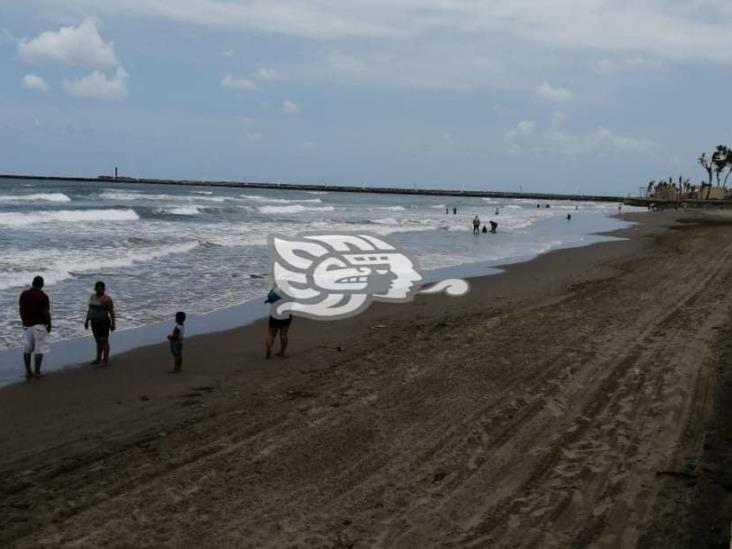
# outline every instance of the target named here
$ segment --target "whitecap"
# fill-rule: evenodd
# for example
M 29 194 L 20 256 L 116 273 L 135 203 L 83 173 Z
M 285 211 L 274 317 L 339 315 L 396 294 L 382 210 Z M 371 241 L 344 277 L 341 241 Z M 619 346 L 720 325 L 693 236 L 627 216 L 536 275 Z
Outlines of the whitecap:
M 99 198 L 107 200 L 129 201 L 138 200 L 163 201 L 174 202 L 197 200 L 207 201 L 220 203 L 229 200 L 235 200 L 235 198 L 208 196 L 194 196 L 196 197 L 182 195 L 160 194 L 147 194 L 133 191 L 129 192 L 108 191 L 97 194 Z
M 156 210 L 157 213 L 173 215 L 186 216 L 191 216 L 198 215 L 202 213 L 200 208 L 197 206 L 187 206 L 183 207 L 169 208 L 164 208 Z
M 317 207 L 309 207 L 298 204 L 286 206 L 262 206 L 257 208 L 259 213 L 268 214 L 282 214 L 297 213 L 309 211 L 316 212 L 331 212 L 335 210 L 335 208 L 331 206 Z
M 264 196 L 258 195 L 241 195 L 243 198 L 254 201 L 258 202 L 275 203 L 290 204 L 297 203 L 320 203 L 323 201 L 320 199 L 287 199 L 271 197 Z
M 382 225 L 399 225 L 399 221 L 394 218 L 385 218 L 381 219 L 374 219 L 373 222 L 374 223 Z
M 0 290 L 16 287 L 20 288 L 28 285 L 34 276 L 41 274 L 47 286 L 73 277 L 78 274 L 94 272 L 100 272 L 107 269 L 130 267 L 136 264 L 148 262 L 171 255 L 190 252 L 202 244 L 197 241 L 189 241 L 180 243 L 168 245 L 129 249 L 124 251 L 105 249 L 96 250 L 93 254 L 82 254 L 72 257 L 53 257 L 53 252 L 48 250 L 42 250 L 42 258 L 38 256 L 37 261 L 44 261 L 43 266 L 33 271 L 13 270 L 6 272 L 0 272 Z M 34 262 L 33 255 L 25 251 L 19 250 L 8 258 L 11 265 L 18 263 L 26 264 Z
M 73 223 L 106 222 L 133 221 L 139 220 L 139 217 L 135 211 L 131 209 L 87 209 L 85 210 L 59 210 L 39 211 L 27 213 L 8 212 L 0 213 L 0 225 L 15 227 L 37 224 L 56 223 Z
M 21 201 L 36 201 L 59 202 L 70 202 L 71 198 L 63 193 L 33 193 L 35 194 L 17 195 L 0 195 L 0 202 Z

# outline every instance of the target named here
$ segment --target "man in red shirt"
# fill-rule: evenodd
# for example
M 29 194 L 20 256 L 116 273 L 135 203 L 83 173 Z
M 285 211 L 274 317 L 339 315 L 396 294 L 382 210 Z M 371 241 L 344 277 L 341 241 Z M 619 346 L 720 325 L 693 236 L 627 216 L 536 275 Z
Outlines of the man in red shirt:
M 33 279 L 32 287 L 22 292 L 19 301 L 20 316 L 23 324 L 24 332 L 24 347 L 23 354 L 27 379 L 41 376 L 41 366 L 44 354 L 49 352 L 48 334 L 51 330 L 50 304 L 48 297 L 42 290 L 44 283 L 43 277 L 37 276 Z M 35 351 L 35 372 L 31 372 L 31 356 Z

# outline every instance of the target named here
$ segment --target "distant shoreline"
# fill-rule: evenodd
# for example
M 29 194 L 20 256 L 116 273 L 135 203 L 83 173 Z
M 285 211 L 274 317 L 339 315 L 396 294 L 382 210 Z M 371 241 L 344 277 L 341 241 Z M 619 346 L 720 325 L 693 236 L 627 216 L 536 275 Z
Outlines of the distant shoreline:
M 470 197 L 520 199 L 585 201 L 604 202 L 622 202 L 626 199 L 620 196 L 598 195 L 519 192 L 483 191 L 471 191 L 439 189 L 434 189 L 383 187 L 328 185 L 311 185 L 286 183 L 184 180 L 99 176 L 95 178 L 87 177 L 47 176 L 0 174 L 0 181 L 10 179 L 25 180 L 91 182 L 96 183 L 119 183 L 192 186 L 201 187 L 216 187 L 317 191 L 412 195 Z

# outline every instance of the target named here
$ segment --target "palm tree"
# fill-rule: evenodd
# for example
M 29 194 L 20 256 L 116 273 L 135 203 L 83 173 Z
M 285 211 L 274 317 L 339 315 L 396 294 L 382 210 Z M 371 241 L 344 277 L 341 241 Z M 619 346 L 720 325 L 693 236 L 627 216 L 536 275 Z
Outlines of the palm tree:
M 708 177 L 708 182 L 710 186 L 712 183 L 713 164 L 711 159 L 707 157 L 706 153 L 702 153 L 698 159 L 698 163 L 707 171 Z
M 706 198 L 708 199 L 712 184 L 712 176 L 714 167 L 712 159 L 707 157 L 706 153 L 702 153 L 698 159 L 698 163 L 704 168 L 708 175 L 708 189 Z M 702 192 L 705 185 L 702 183 Z
M 715 174 L 718 186 L 721 186 L 720 177 L 721 175 L 727 168 L 729 160 L 729 149 L 724 145 L 718 145 L 711 158 L 712 168 Z

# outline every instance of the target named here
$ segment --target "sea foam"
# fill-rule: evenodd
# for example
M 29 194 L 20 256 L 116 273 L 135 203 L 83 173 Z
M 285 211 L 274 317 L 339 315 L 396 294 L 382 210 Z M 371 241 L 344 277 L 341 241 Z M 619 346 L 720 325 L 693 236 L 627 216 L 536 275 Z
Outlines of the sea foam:
M 241 195 L 243 198 L 257 202 L 275 203 L 284 204 L 309 203 L 320 203 L 323 201 L 320 199 L 286 199 L 270 197 L 258 195 Z
M 198 195 L 194 196 L 163 194 L 148 194 L 140 192 L 128 192 L 106 191 L 98 194 L 98 197 L 105 200 L 130 201 L 138 200 L 178 202 L 183 201 L 197 200 L 221 203 L 227 200 L 237 200 L 232 197 L 208 196 Z
M 198 215 L 202 213 L 200 207 L 196 206 L 183 206 L 185 207 L 165 208 L 155 210 L 159 213 L 164 214 L 184 216 L 191 216 Z
M 0 202 L 27 201 L 33 202 L 36 201 L 59 202 L 70 202 L 71 198 L 65 194 L 61 193 L 33 193 L 35 194 L 17 195 L 0 195 Z
M 27 213 L 8 212 L 0 213 L 0 225 L 15 227 L 37 224 L 58 223 L 112 222 L 127 221 L 135 221 L 140 219 L 135 211 L 131 209 L 88 209 L 86 210 L 59 210 L 39 211 Z
M 134 265 L 148 262 L 171 255 L 189 252 L 200 246 L 200 241 L 188 241 L 182 243 L 136 249 L 120 250 L 102 249 L 93 254 L 81 254 L 70 256 L 68 252 L 55 257 L 44 256 L 45 264 L 33 271 L 15 270 L 8 272 L 0 272 L 0 290 L 27 286 L 35 275 L 41 274 L 44 278 L 46 285 L 51 285 L 73 277 L 78 274 L 101 272 L 109 269 L 130 267 Z M 11 264 L 17 265 L 30 261 L 27 252 L 18 251 L 16 255 L 11 255 L 8 259 Z
M 331 212 L 335 210 L 335 208 L 331 206 L 315 207 L 309 207 L 297 204 L 286 206 L 262 206 L 257 208 L 259 213 L 268 214 L 297 213 L 309 211 L 316 212 Z

